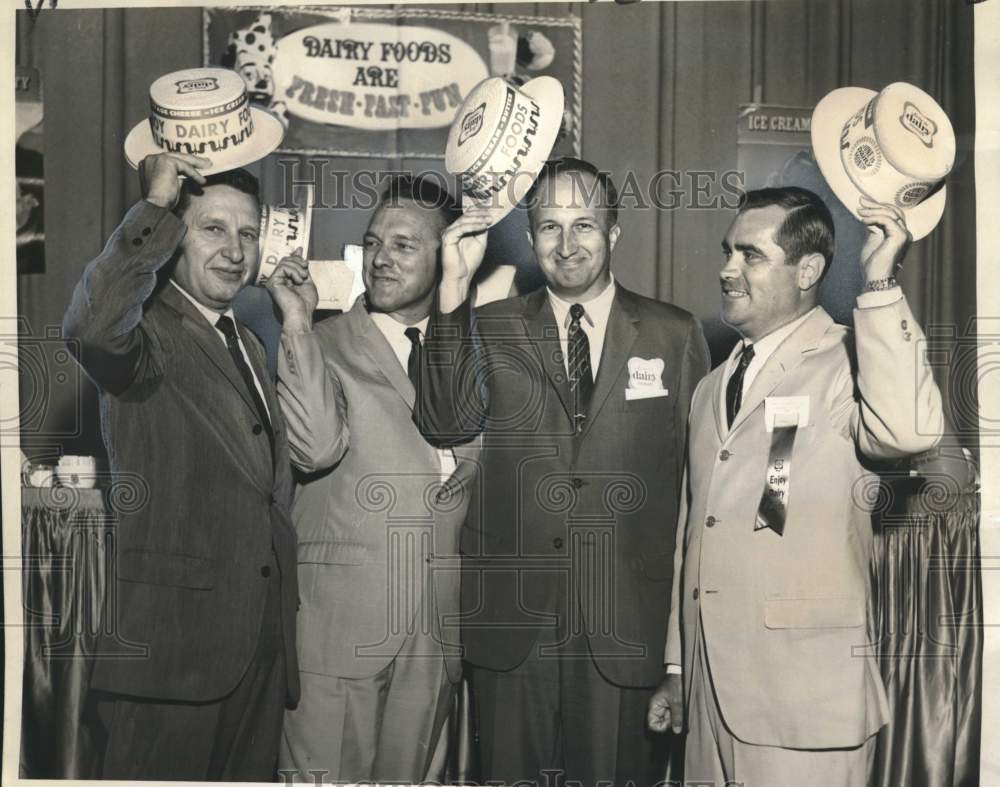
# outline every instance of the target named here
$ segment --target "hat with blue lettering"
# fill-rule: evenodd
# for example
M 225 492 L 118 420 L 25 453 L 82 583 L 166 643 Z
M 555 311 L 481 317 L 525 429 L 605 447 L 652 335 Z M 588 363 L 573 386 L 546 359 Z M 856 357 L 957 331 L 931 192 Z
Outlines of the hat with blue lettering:
M 284 136 L 284 126 L 278 118 L 266 111 L 250 104 L 243 78 L 234 71 L 220 68 L 193 68 L 170 73 L 155 80 L 150 87 L 150 116 L 131 130 L 124 145 L 126 159 L 134 169 L 147 155 L 168 152 L 191 154 L 211 159 L 211 166 L 201 170 L 204 175 L 235 169 L 263 158 L 279 146 Z
M 528 192 L 552 151 L 563 119 L 564 93 L 561 83 L 553 77 L 541 76 L 518 87 L 499 77 L 485 79 L 470 91 L 457 113 L 450 129 L 445 156 L 446 170 L 460 177 L 463 206 L 488 205 L 492 207 L 490 222 L 494 225 L 510 212 Z
M 945 206 L 946 190 L 943 181 L 954 165 L 956 141 L 951 123 L 942 108 L 925 92 L 908 83 L 896 82 L 878 92 L 856 87 L 847 87 L 834 90 L 821 100 L 814 110 L 811 123 L 812 146 L 817 163 L 831 189 L 849 211 L 857 217 L 862 194 L 877 202 L 893 205 L 903 211 L 909 232 L 915 240 L 926 236 L 939 222 Z

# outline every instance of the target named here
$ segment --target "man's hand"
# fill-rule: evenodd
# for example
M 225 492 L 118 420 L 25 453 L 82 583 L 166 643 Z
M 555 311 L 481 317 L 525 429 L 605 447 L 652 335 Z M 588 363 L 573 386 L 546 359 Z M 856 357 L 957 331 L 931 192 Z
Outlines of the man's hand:
M 647 725 L 651 731 L 661 733 L 666 731 L 669 727 L 674 733 L 678 734 L 682 732 L 684 724 L 683 693 L 683 678 L 681 674 L 668 673 L 654 693 L 648 704 Z
M 142 196 L 149 202 L 163 208 L 172 209 L 177 202 L 180 192 L 182 177 L 190 177 L 200 184 L 205 184 L 205 176 L 198 170 L 212 165 L 209 159 L 188 154 L 172 153 L 162 153 L 146 156 L 138 167 Z
M 315 284 L 310 277 L 307 262 L 301 257 L 303 249 L 299 248 L 291 255 L 282 259 L 265 284 L 265 288 L 269 291 L 282 316 L 283 330 L 285 334 L 298 334 L 310 332 L 312 328 L 312 316 L 318 302 L 318 293 Z
M 906 226 L 905 217 L 901 210 L 892 205 L 881 204 L 862 196 L 858 213 L 868 229 L 868 236 L 861 252 L 861 261 L 867 282 L 891 277 L 901 265 L 912 238 Z
M 490 215 L 488 207 L 472 207 L 442 232 L 441 241 L 442 279 L 439 288 L 439 300 L 440 308 L 443 313 L 449 313 L 462 304 L 468 296 L 472 278 L 484 259 L 487 242 L 487 231 L 490 225 Z

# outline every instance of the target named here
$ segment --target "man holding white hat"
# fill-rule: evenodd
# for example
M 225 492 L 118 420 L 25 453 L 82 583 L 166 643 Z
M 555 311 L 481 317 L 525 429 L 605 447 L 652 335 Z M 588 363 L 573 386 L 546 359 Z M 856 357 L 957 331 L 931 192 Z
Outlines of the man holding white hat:
M 920 453 L 935 446 L 943 430 L 941 397 L 922 352 L 922 334 L 893 276 L 911 240 L 902 209 L 863 198 L 853 207 L 870 231 L 860 259 L 867 283 L 854 312 L 854 333 L 835 323 L 817 302 L 818 285 L 833 257 L 833 225 L 829 210 L 815 194 L 795 186 L 747 192 L 722 245 L 725 262 L 720 273 L 723 319 L 743 335 L 730 357 L 699 384 L 692 401 L 684 499 L 676 539 L 673 593 L 665 655 L 667 673 L 649 708 L 649 726 L 656 731 L 687 729 L 685 781 L 755 785 L 865 785 L 876 733 L 888 720 L 887 701 L 866 628 L 870 597 L 871 511 L 879 482 L 870 462 Z
M 699 323 L 684 310 L 628 292 L 611 275 L 611 255 L 620 237 L 616 189 L 610 177 L 586 161 L 567 158 L 545 164 L 529 198 L 530 240 L 548 285 L 527 295 L 471 309 L 468 286 L 486 251 L 481 208 L 469 211 L 443 233 L 443 274 L 422 360 L 421 406 L 416 415 L 422 431 L 438 444 L 457 444 L 483 434 L 482 477 L 462 533 L 462 640 L 472 671 L 484 781 L 547 782 L 553 777 L 589 784 L 652 784 L 664 778 L 668 743 L 644 734 L 645 706 L 662 673 L 662 645 L 667 623 L 658 610 L 669 595 L 672 551 L 689 396 L 708 365 L 708 352 Z
M 285 702 L 297 701 L 295 536 L 288 515 L 292 484 L 285 428 L 259 341 L 235 321 L 230 302 L 257 274 L 260 209 L 257 179 L 238 167 L 266 154 L 278 142 L 249 135 L 238 154 L 215 159 L 139 145 L 144 199 L 131 208 L 100 255 L 88 264 L 65 315 L 63 327 L 69 347 L 100 392 L 102 430 L 113 470 L 141 475 L 149 492 L 144 505 L 122 515 L 115 534 L 115 581 L 90 684 L 109 735 L 102 777 L 122 779 L 272 781 Z M 184 72 L 163 78 L 206 107 L 205 95 L 228 81 L 213 68 L 203 74 Z M 225 106 L 241 99 L 215 96 Z

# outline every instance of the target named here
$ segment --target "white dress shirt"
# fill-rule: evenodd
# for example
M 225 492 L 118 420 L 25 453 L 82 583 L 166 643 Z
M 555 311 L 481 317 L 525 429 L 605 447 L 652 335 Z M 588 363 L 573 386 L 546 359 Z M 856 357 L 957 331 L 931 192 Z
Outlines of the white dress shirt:
M 429 317 L 411 326 L 405 325 L 387 314 L 379 312 L 369 312 L 370 316 L 392 349 L 404 371 L 408 370 L 408 361 L 412 345 L 405 332 L 408 327 L 415 327 L 419 329 L 421 344 L 425 338 Z M 449 448 L 437 448 L 440 463 L 441 481 L 445 482 L 451 477 L 457 466 L 453 451 Z
M 169 282 L 186 298 L 193 304 L 198 311 L 211 325 L 228 351 L 228 345 L 224 334 L 215 326 L 220 316 L 227 316 L 236 323 L 235 315 L 231 307 L 220 313 L 203 305 L 172 279 Z M 254 383 L 269 420 L 271 416 L 263 389 L 248 355 L 242 339 L 237 330 L 238 345 L 246 363 L 251 372 Z
M 584 307 L 585 313 L 580 325 L 588 339 L 590 354 L 592 377 L 596 380 L 602 354 L 604 341 L 615 292 L 615 282 L 612 276 L 608 286 L 598 295 L 586 302 L 564 300 L 547 287 L 547 293 L 555 317 L 563 359 L 563 364 L 568 376 L 568 329 L 572 319 L 568 311 L 574 303 L 579 303 Z

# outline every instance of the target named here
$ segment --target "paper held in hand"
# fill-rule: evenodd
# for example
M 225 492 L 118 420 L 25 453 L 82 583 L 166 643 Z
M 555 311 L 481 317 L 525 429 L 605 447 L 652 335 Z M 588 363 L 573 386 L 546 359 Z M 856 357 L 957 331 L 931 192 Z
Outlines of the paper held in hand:
M 363 247 L 349 244 L 344 246 L 344 260 L 309 261 L 309 273 L 316 286 L 320 297 L 316 309 L 348 311 L 365 288 L 362 277 Z
M 302 208 L 294 206 L 287 208 L 262 204 L 259 241 L 260 247 L 260 265 L 256 282 L 257 286 L 263 286 L 276 269 L 281 260 L 301 248 L 303 258 L 308 260 L 313 198 L 313 186 L 307 186 L 305 190 L 305 200 Z M 319 297 L 317 309 L 347 311 L 363 288 L 361 276 L 362 252 L 360 246 L 345 246 L 345 261 L 308 261 L 310 275 L 316 286 Z

